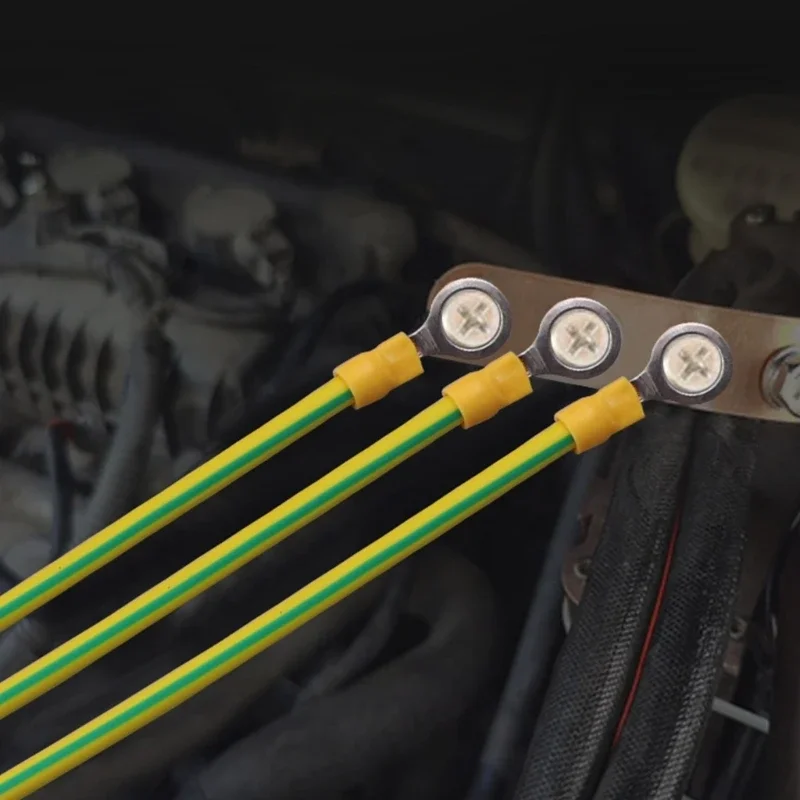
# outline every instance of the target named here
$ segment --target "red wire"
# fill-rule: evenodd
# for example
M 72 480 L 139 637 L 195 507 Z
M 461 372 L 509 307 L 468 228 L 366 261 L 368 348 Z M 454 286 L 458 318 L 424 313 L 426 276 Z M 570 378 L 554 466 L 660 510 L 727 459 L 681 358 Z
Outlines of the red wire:
M 69 439 L 73 438 L 74 434 L 74 427 L 72 422 L 68 420 L 60 418 L 53 418 L 48 422 L 47 427 L 51 429 L 60 428 L 65 436 Z
M 632 684 L 614 736 L 613 745 L 615 746 L 618 742 L 628 718 L 642 677 L 647 656 L 651 646 L 656 626 L 665 597 L 667 584 L 680 527 L 680 514 L 676 514 L 674 525 L 666 556 L 658 592 L 652 612 L 647 632 L 642 648 Z

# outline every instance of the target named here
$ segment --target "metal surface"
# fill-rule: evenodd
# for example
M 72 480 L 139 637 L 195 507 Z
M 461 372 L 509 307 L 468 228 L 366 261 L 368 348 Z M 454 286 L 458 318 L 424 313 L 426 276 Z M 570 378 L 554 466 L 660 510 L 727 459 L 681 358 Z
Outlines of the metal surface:
M 474 278 L 490 281 L 509 299 L 514 323 L 507 342 L 497 350 L 522 352 L 537 335 L 540 320 L 549 308 L 559 301 L 578 296 L 591 298 L 605 304 L 622 323 L 623 337 L 619 358 L 602 377 L 576 377 L 555 376 L 556 380 L 597 388 L 619 376 L 637 376 L 649 361 L 655 343 L 666 329 L 678 324 L 692 322 L 706 324 L 718 331 L 728 344 L 732 354 L 733 370 L 729 386 L 716 397 L 696 407 L 701 409 L 751 418 L 785 422 L 798 422 L 797 418 L 784 408 L 775 408 L 762 397 L 761 374 L 765 365 L 776 351 L 791 345 L 800 347 L 800 319 L 748 312 L 680 301 L 482 264 L 462 264 L 447 272 L 433 289 L 432 296 L 446 284 L 457 279 Z M 473 361 L 456 352 L 441 356 L 458 361 Z

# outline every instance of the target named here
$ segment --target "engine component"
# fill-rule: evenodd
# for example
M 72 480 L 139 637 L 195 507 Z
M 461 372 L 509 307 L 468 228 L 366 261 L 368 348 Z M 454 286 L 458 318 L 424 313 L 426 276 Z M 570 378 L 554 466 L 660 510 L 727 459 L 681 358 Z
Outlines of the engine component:
M 761 204 L 774 205 L 780 220 L 789 221 L 800 208 L 800 101 L 797 96 L 775 95 L 739 97 L 714 109 L 699 122 L 686 140 L 677 168 L 677 188 L 682 208 L 693 225 L 690 240 L 693 258 L 697 264 L 706 258 L 711 250 L 723 250 L 730 242 L 730 225 L 743 209 Z
M 276 226 L 277 208 L 275 203 L 265 192 L 249 187 L 235 187 L 220 189 L 204 186 L 193 191 L 185 201 L 182 213 L 182 235 L 185 243 L 192 252 L 207 259 L 223 268 L 232 266 L 243 270 L 253 278 L 265 292 L 283 296 L 289 280 L 293 251 L 290 243 Z
M 0 374 L 6 403 L 24 419 L 45 424 L 54 417 L 78 419 L 82 414 L 96 412 L 112 424 L 123 399 L 131 344 L 140 320 L 120 293 L 109 294 L 98 281 L 0 272 Z M 173 389 L 166 399 L 166 413 L 179 447 L 202 445 L 213 435 L 219 419 L 243 402 L 246 381 L 271 341 L 270 337 L 260 330 L 226 329 L 175 313 L 163 325 L 174 359 Z
M 133 172 L 131 162 L 121 153 L 108 149 L 77 149 L 69 148 L 56 153 L 47 160 L 47 172 L 55 188 L 67 198 L 75 216 L 90 222 L 109 224 L 135 229 L 139 227 L 140 213 L 138 198 L 128 184 Z
M 63 149 L 64 142 L 74 143 L 77 149 L 112 149 L 128 158 L 147 187 L 148 200 L 162 210 L 166 229 L 178 239 L 181 234 L 181 209 L 200 183 L 225 192 L 246 187 L 267 195 L 276 205 L 291 231 L 293 247 L 302 246 L 305 264 L 313 278 L 313 288 L 328 292 L 363 278 L 396 279 L 400 270 L 417 249 L 416 225 L 405 209 L 358 192 L 300 182 L 288 178 L 265 174 L 181 152 L 86 129 L 44 116 L 15 113 L 5 117 L 7 133 L 39 152 L 51 153 Z

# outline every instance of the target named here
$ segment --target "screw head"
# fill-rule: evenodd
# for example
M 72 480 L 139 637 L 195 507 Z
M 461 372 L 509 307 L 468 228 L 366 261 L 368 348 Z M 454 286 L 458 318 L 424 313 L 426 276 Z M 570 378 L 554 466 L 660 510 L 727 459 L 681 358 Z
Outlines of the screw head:
M 706 394 L 720 382 L 725 371 L 725 356 L 717 343 L 701 333 L 692 332 L 680 335 L 668 343 L 664 349 L 661 358 L 662 374 L 670 388 L 682 395 L 690 397 Z
M 468 351 L 484 349 L 498 337 L 503 327 L 504 315 L 499 303 L 487 292 L 476 288 L 464 288 L 453 292 L 443 303 L 440 314 L 441 329 L 448 341 L 457 348 Z
M 565 311 L 551 325 L 549 340 L 551 351 L 558 361 L 565 367 L 576 370 L 589 370 L 603 362 L 607 357 L 612 345 L 612 333 L 607 322 L 596 312 L 587 308 L 576 308 Z

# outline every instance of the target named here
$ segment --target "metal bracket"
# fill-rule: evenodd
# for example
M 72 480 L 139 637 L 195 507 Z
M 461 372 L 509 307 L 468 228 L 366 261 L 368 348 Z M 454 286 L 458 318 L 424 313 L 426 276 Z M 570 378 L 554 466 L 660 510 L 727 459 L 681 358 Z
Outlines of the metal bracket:
M 482 279 L 491 283 L 508 299 L 513 324 L 508 338 L 498 352 L 523 352 L 536 340 L 543 316 L 557 303 L 575 297 L 589 297 L 605 305 L 621 323 L 623 336 L 619 357 L 613 365 L 600 377 L 578 377 L 552 376 L 553 380 L 597 389 L 620 376 L 633 377 L 639 375 L 650 359 L 654 347 L 665 330 L 681 323 L 697 323 L 714 328 L 725 339 L 732 353 L 733 371 L 730 383 L 719 395 L 695 408 L 703 410 L 762 420 L 799 423 L 799 419 L 783 408 L 777 408 L 763 398 L 761 388 L 762 371 L 775 353 L 789 346 L 800 346 L 800 319 L 697 304 L 478 263 L 456 266 L 441 277 L 431 292 L 431 299 L 447 284 L 460 279 Z M 476 359 L 449 352 L 434 356 L 465 363 L 488 363 L 488 356 Z

